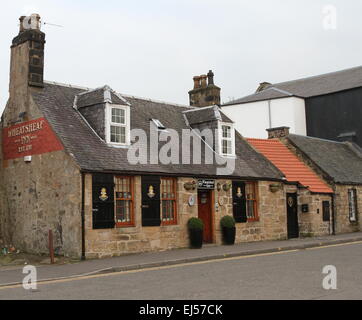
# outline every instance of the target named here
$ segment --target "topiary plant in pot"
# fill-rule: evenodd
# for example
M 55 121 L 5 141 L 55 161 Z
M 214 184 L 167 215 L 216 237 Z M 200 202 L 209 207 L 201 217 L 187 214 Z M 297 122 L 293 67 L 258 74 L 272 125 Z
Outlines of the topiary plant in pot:
M 204 225 L 202 220 L 198 218 L 194 217 L 188 220 L 188 227 L 190 238 L 190 243 L 192 248 L 201 248 L 203 243 L 203 231 Z
M 223 240 L 224 244 L 231 245 L 233 245 L 235 242 L 236 229 L 235 225 L 235 221 L 233 217 L 231 216 L 224 216 L 220 221 L 221 226 L 222 230 Z

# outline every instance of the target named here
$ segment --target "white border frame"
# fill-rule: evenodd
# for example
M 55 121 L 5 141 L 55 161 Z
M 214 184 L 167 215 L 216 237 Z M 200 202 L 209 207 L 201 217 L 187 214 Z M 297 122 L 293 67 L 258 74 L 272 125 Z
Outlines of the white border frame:
M 124 105 L 118 105 L 107 103 L 105 105 L 105 135 L 107 144 L 114 146 L 118 146 L 121 147 L 126 146 L 130 146 L 131 143 L 130 138 L 130 106 Z M 110 135 L 111 119 L 112 111 L 111 113 L 112 108 L 121 109 L 125 111 L 125 117 L 126 125 L 125 123 L 126 131 L 125 129 L 126 138 L 126 142 L 124 143 L 119 143 L 111 142 L 110 139 Z
M 234 157 L 236 156 L 235 151 L 235 131 L 234 124 L 232 123 L 218 121 L 218 154 L 224 157 Z M 222 139 L 223 141 L 222 134 L 222 126 L 229 126 L 231 130 L 231 143 L 232 153 L 230 154 L 223 154 L 222 151 Z

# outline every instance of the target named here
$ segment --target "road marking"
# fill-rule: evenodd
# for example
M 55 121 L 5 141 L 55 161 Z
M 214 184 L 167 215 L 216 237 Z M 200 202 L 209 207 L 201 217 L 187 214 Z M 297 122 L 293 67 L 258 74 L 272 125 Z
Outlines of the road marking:
M 293 250 L 288 250 L 276 252 L 264 253 L 233 257 L 192 262 L 173 265 L 154 267 L 132 270 L 113 272 L 102 274 L 89 275 L 83 276 L 66 278 L 51 280 L 41 280 L 37 282 L 37 285 L 42 285 L 60 283 L 76 281 L 90 279 L 121 275 L 126 274 L 130 274 L 143 272 L 150 271 L 156 271 L 160 270 L 177 268 L 187 266 L 198 265 L 210 263 L 220 262 L 227 261 L 240 260 L 250 258 L 275 255 L 279 255 L 284 254 L 306 250 L 304 249 L 291 249 Z M 362 243 L 362 241 L 351 242 L 338 244 L 321 246 L 312 248 L 307 248 L 307 250 L 320 249 L 324 248 L 356 244 Z M 0 290 L 22 288 L 22 284 L 14 284 L 16 285 L 0 286 Z
M 207 264 L 208 263 L 218 262 L 243 259 L 256 257 L 273 255 L 290 253 L 300 251 L 297 249 L 293 250 L 289 250 L 278 252 L 273 252 L 242 256 L 225 258 L 220 259 L 216 259 L 186 263 L 164 266 L 154 267 L 132 270 L 113 272 L 103 274 L 99 274 L 83 276 L 69 278 L 50 280 L 41 280 L 37 282 L 37 285 L 41 285 L 58 283 L 69 282 L 80 280 L 90 279 L 121 275 L 124 274 L 129 274 L 142 272 L 149 271 L 156 271 L 160 270 L 176 268 L 193 265 Z M 22 288 L 22 284 L 16 284 L 14 285 L 4 286 L 0 286 L 0 290 L 18 288 Z
M 346 245 L 358 244 L 362 243 L 362 241 L 356 241 L 352 242 L 349 242 L 345 243 L 335 244 L 320 246 L 316 247 L 306 248 L 306 250 L 314 250 L 326 248 L 331 247 L 345 246 Z

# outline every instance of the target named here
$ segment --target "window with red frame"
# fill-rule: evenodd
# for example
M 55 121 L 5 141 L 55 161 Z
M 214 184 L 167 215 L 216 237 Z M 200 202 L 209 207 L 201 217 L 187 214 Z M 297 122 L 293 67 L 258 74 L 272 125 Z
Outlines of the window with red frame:
M 254 221 L 258 220 L 257 201 L 257 194 L 256 189 L 257 184 L 254 182 L 248 182 L 247 181 L 245 190 L 246 196 L 246 207 L 247 217 L 248 221 Z
M 129 177 L 125 176 L 124 177 L 116 176 L 115 179 L 115 206 L 116 226 L 118 227 L 129 226 L 133 226 L 134 222 L 134 202 L 133 181 L 133 177 Z
M 163 225 L 173 224 L 177 224 L 177 219 L 176 198 L 176 186 L 177 180 L 174 178 L 161 178 L 161 221 Z

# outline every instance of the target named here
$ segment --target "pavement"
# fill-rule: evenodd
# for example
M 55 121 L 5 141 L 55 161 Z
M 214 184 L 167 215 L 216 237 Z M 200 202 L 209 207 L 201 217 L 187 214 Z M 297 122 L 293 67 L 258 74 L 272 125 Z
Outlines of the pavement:
M 70 264 L 58 265 L 37 266 L 37 276 L 38 282 L 70 278 L 74 278 L 83 276 L 142 269 L 204 261 L 222 259 L 230 257 L 246 256 L 251 255 L 300 249 L 304 249 L 353 242 L 362 241 L 362 232 L 310 238 L 304 238 L 276 241 L 268 241 L 236 244 L 231 246 L 204 245 L 202 249 L 180 249 L 158 252 L 143 253 L 103 259 L 88 260 Z M 5 267 L 0 268 L 0 287 L 10 285 L 21 284 L 25 275 L 22 272 L 23 266 L 7 268 Z

